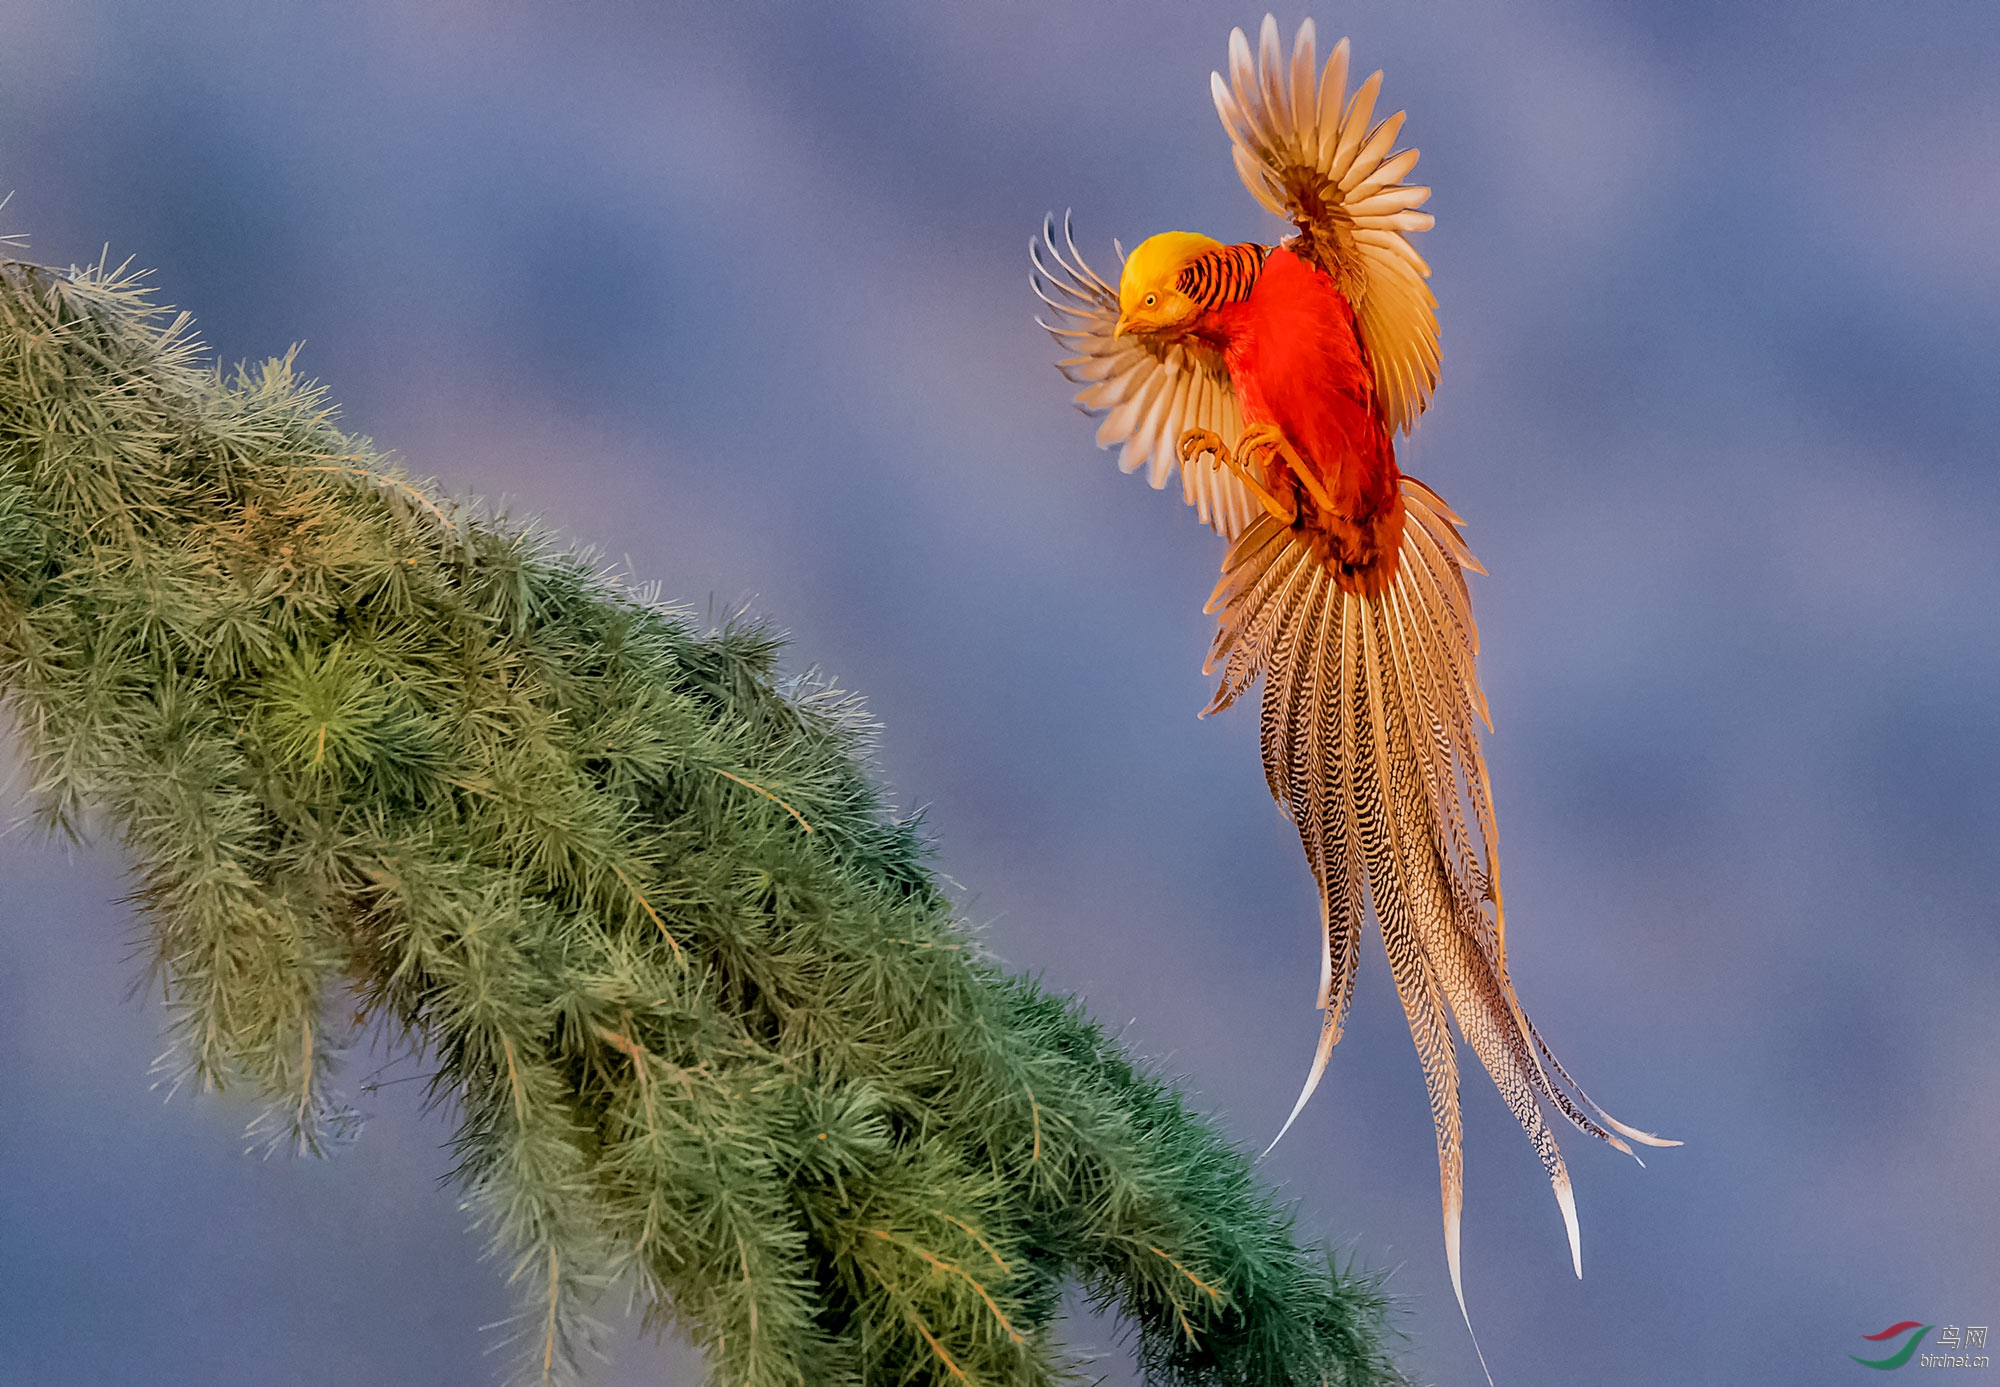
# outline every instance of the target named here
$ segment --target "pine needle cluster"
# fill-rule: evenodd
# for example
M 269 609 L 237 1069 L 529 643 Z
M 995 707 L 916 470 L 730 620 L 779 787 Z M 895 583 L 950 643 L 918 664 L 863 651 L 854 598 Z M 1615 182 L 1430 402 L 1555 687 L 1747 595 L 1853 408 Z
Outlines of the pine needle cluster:
M 103 268 L 66 272 L 0 264 L 0 677 L 52 823 L 116 834 L 133 864 L 182 1063 L 198 1083 L 245 1085 L 271 1100 L 271 1137 L 317 1150 L 347 1125 L 332 1083 L 342 1045 L 376 1019 L 430 1057 L 434 1096 L 455 1118 L 456 1175 L 517 1285 L 525 1375 L 572 1378 L 594 1296 L 620 1285 L 703 1348 L 718 1385 L 1045 1384 L 1075 1375 L 1052 1329 L 1067 1283 L 1128 1321 L 1149 1380 L 1161 1384 L 1392 1383 L 1379 1286 L 1301 1244 L 1241 1153 L 1068 1001 L 980 956 L 926 869 L 921 835 L 889 812 L 865 770 L 869 725 L 851 697 L 777 674 L 778 640 L 753 624 L 705 630 L 531 530 L 448 502 L 333 426 L 325 396 L 280 359 L 226 378 L 210 367 L 186 320 L 156 308 L 134 276 Z

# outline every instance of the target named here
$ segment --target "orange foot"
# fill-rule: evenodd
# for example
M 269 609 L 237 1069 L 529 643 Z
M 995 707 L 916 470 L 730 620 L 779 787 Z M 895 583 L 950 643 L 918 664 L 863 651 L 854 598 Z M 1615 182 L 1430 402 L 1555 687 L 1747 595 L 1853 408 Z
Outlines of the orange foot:
M 1265 510 L 1282 524 L 1289 526 L 1297 521 L 1297 507 L 1280 499 L 1267 489 L 1248 468 L 1244 459 L 1248 452 L 1251 438 L 1258 430 L 1247 432 L 1239 444 L 1239 456 L 1233 458 L 1221 437 L 1210 430 L 1195 428 L 1185 431 L 1179 441 L 1178 450 L 1183 466 L 1189 466 L 1204 453 L 1210 454 L 1212 466 L 1226 467 L 1246 485 Z
M 1271 466 L 1273 459 L 1281 461 L 1297 479 L 1321 511 L 1329 514 L 1335 511 L 1332 500 L 1311 468 L 1307 465 L 1276 424 L 1265 422 L 1251 426 L 1245 431 L 1238 444 L 1238 461 L 1243 470 L 1255 465 L 1268 477 L 1276 470 Z

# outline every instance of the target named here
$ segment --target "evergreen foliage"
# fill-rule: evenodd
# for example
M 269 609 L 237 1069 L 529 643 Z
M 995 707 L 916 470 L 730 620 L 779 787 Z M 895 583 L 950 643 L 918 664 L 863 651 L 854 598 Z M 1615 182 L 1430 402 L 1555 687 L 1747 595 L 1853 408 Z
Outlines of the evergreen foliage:
M 378 1017 L 435 1060 L 434 1095 L 456 1116 L 457 1175 L 517 1284 L 526 1376 L 571 1376 L 594 1293 L 622 1284 L 704 1348 L 717 1384 L 1040 1384 L 1071 1376 L 1051 1329 L 1066 1281 L 1129 1320 L 1149 1379 L 1160 1384 L 1392 1383 L 1379 1288 L 1300 1244 L 1241 1154 L 1067 1001 L 982 959 L 927 873 L 920 836 L 888 813 L 863 768 L 868 728 L 854 700 L 809 681 L 778 681 L 776 638 L 752 624 L 705 631 L 529 531 L 444 501 L 332 426 L 325 398 L 280 359 L 227 380 L 205 365 L 187 321 L 155 309 L 132 275 L 0 265 L 0 674 L 51 822 L 115 832 L 132 858 L 183 1062 L 200 1084 L 246 1083 L 272 1100 L 271 1138 L 317 1149 L 346 1124 L 329 1084 L 343 1040 Z

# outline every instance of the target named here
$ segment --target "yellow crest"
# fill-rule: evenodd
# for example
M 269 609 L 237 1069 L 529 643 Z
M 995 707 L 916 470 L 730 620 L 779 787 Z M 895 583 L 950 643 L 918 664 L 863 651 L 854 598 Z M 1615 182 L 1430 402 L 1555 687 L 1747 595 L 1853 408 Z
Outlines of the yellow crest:
M 1119 288 L 1120 317 L 1117 332 L 1160 331 L 1172 328 L 1199 311 L 1199 306 L 1176 288 L 1177 275 L 1193 258 L 1222 244 L 1214 239 L 1197 233 L 1172 231 L 1151 236 L 1134 248 L 1125 261 Z

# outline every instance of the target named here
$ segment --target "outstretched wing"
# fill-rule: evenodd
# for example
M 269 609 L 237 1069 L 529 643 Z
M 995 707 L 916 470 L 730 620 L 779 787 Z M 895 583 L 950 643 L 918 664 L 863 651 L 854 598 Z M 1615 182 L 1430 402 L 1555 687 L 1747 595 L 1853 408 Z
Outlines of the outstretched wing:
M 1349 43 L 1342 38 L 1315 84 L 1315 30 L 1310 18 L 1300 26 L 1288 64 L 1282 55 L 1276 20 L 1266 15 L 1255 63 L 1242 29 L 1231 31 L 1228 80 L 1212 73 L 1212 91 L 1242 179 L 1260 204 L 1299 227 L 1298 251 L 1333 277 L 1356 310 L 1361 338 L 1373 364 L 1379 398 L 1391 431 L 1413 429 L 1437 385 L 1439 354 L 1434 298 L 1425 283 L 1430 268 L 1405 239 L 1405 233 L 1430 229 L 1435 218 L 1419 209 L 1431 190 L 1400 182 L 1418 160 L 1418 150 L 1391 151 L 1405 118 L 1400 111 L 1369 127 L 1383 76 L 1378 70 L 1347 98 Z
M 1095 438 L 1102 449 L 1120 444 L 1119 467 L 1127 473 L 1145 466 L 1150 485 L 1161 490 L 1179 465 L 1178 440 L 1188 428 L 1214 431 L 1233 452 L 1242 428 L 1238 404 L 1220 354 L 1195 343 L 1166 343 L 1142 334 L 1113 335 L 1119 314 L 1116 289 L 1090 269 L 1078 251 L 1066 216 L 1059 246 L 1052 217 L 1031 244 L 1033 290 L 1054 313 L 1055 322 L 1036 320 L 1071 354 L 1057 364 L 1066 376 L 1084 387 L 1074 398 L 1086 412 L 1104 415 Z M 1182 470 L 1184 495 L 1202 519 L 1226 538 L 1235 539 L 1259 509 L 1237 476 L 1203 461 Z

